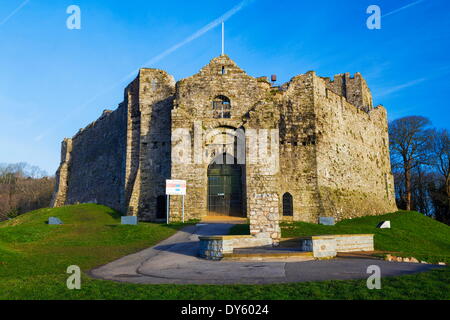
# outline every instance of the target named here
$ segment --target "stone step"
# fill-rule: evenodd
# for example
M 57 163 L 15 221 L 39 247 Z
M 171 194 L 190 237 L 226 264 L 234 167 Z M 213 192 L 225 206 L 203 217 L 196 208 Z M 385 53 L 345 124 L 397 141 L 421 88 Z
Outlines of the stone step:
M 370 251 L 356 251 L 354 252 L 338 252 L 337 255 L 338 258 L 344 258 L 363 259 L 368 259 L 381 260 L 383 259 L 378 256 L 373 255 L 380 252 Z
M 300 239 L 298 238 L 281 238 L 279 242 L 279 246 L 283 248 L 300 248 Z
M 286 248 L 274 247 L 260 247 L 258 248 L 248 248 L 234 249 L 233 253 L 224 254 L 225 259 L 253 258 L 259 258 L 263 259 L 274 258 L 278 258 L 282 259 L 289 258 L 313 258 L 313 252 L 305 252 Z
M 228 261 L 253 261 L 278 262 L 283 261 L 294 262 L 305 261 L 316 260 L 313 256 L 312 252 L 306 252 L 303 254 L 224 254 L 223 260 Z

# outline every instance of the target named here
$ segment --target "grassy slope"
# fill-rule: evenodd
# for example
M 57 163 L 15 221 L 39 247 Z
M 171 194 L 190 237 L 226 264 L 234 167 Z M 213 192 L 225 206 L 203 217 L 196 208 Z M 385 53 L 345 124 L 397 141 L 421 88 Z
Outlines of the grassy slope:
M 449 268 L 420 274 L 384 279 L 382 283 L 383 289 L 373 291 L 366 288 L 365 280 L 347 281 L 331 281 L 306 283 L 271 285 L 137 285 L 98 280 L 83 276 L 81 290 L 68 290 L 65 283 L 67 278 L 66 267 L 75 264 L 86 270 L 156 243 L 174 233 L 181 225 L 167 225 L 143 223 L 137 226 L 123 226 L 119 224 L 119 217 L 116 212 L 104 206 L 86 204 L 53 209 L 44 209 L 29 213 L 7 222 L 0 223 L 0 299 L 384 299 L 450 299 L 449 292 L 450 275 Z M 62 219 L 65 224 L 60 226 L 50 226 L 45 223 L 49 216 L 56 216 Z M 284 229 L 294 233 L 302 224 L 296 224 L 294 229 Z
M 77 265 L 84 270 L 106 263 L 125 255 L 153 245 L 175 233 L 182 225 L 166 225 L 146 223 L 142 223 L 137 226 L 120 225 L 120 216 L 116 211 L 104 206 L 92 204 L 78 205 L 52 209 L 43 209 L 27 213 L 9 221 L 0 223 L 0 298 L 9 297 L 13 291 L 18 291 L 18 297 L 27 298 L 22 293 L 29 289 L 35 289 L 38 296 L 46 293 L 41 293 L 39 284 L 34 288 L 28 288 L 29 281 L 38 281 L 44 283 L 48 281 L 58 280 L 62 285 L 66 268 L 70 265 Z M 45 223 L 51 215 L 58 217 L 63 221 L 64 225 L 49 225 Z

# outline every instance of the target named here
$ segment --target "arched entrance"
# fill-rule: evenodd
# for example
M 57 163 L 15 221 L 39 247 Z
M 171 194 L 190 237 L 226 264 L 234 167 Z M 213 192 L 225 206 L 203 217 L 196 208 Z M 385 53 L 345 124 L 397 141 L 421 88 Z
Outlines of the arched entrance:
M 167 200 L 166 195 L 161 195 L 157 197 L 157 207 L 156 218 L 159 219 L 165 219 L 167 214 Z
M 236 164 L 236 159 L 225 153 L 215 158 L 208 168 L 208 216 L 228 216 L 243 217 L 243 165 Z

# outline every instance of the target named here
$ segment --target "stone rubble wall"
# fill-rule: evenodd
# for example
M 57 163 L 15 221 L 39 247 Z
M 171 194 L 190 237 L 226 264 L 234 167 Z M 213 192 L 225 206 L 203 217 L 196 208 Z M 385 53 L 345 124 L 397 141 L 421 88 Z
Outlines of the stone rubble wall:
M 344 97 L 340 96 L 329 90 L 321 77 L 314 76 L 314 102 L 316 118 L 316 133 L 317 141 L 316 146 L 317 168 L 319 197 L 323 203 L 323 216 L 332 216 L 339 220 L 366 215 L 382 214 L 396 210 L 393 180 L 390 163 L 386 110 L 381 105 L 367 112 L 349 103 Z
M 195 136 L 195 128 L 205 131 L 215 129 L 223 133 L 230 129 L 234 131 L 241 129 L 245 131 L 246 137 L 246 165 L 243 173 L 245 197 L 244 212 L 250 218 L 251 234 L 279 238 L 280 234 L 278 223 L 279 216 L 278 207 L 278 172 L 267 172 L 267 165 L 260 165 L 249 158 L 258 156 L 249 151 L 248 134 L 251 130 L 277 128 L 278 117 L 276 107 L 272 100 L 269 85 L 249 76 L 242 70 L 227 56 L 221 56 L 214 59 L 197 74 L 193 76 L 182 80 L 177 83 L 176 96 L 172 113 L 172 138 L 177 130 L 187 129 L 192 139 L 186 143 L 186 148 L 180 148 L 180 141 L 173 139 L 172 144 L 172 162 L 171 179 L 187 179 L 187 189 L 185 213 L 186 218 L 200 218 L 206 216 L 208 212 L 208 183 L 207 170 L 210 163 L 216 156 L 225 151 L 233 155 L 233 150 L 220 150 L 209 145 L 206 137 L 201 137 L 202 145 L 196 145 Z M 231 119 L 214 119 L 213 114 L 212 102 L 215 97 L 223 95 L 231 100 Z M 170 201 L 171 215 L 172 220 L 179 220 L 181 216 L 181 197 L 173 196 Z M 178 163 L 176 159 L 181 159 L 184 155 L 193 160 L 191 163 Z M 201 161 L 196 162 L 194 153 L 201 147 L 200 155 Z M 278 163 L 279 154 L 275 156 Z
M 171 156 L 171 113 L 175 83 L 174 78 L 162 70 L 154 69 L 141 69 L 136 80 L 137 93 L 134 99 L 134 110 L 128 114 L 128 133 L 129 145 L 128 154 L 132 154 L 129 158 L 129 164 L 130 172 L 134 172 L 134 182 L 128 205 L 128 215 L 139 215 L 140 220 L 155 220 L 157 216 L 157 196 L 165 196 L 165 180 L 170 178 Z
M 55 176 L 55 189 L 52 198 L 50 207 L 57 207 L 62 206 L 65 204 L 67 196 L 67 191 L 69 175 L 69 169 L 71 157 L 72 147 L 72 139 L 66 137 L 61 144 L 61 162 Z
M 343 252 L 364 251 L 374 251 L 374 239 L 373 235 L 369 234 L 364 234 L 360 235 L 356 234 L 354 235 L 335 235 L 336 243 L 336 248 L 337 252 Z
M 59 201 L 56 205 L 83 203 L 98 203 L 106 205 L 118 210 L 123 210 L 124 206 L 123 189 L 125 158 L 125 139 L 126 127 L 125 106 L 121 105 L 116 111 L 105 110 L 100 118 L 85 128 L 80 130 L 71 140 L 72 144 L 69 161 L 64 161 L 61 166 L 60 172 L 66 171 L 67 189 L 65 201 Z
M 341 74 L 335 75 L 333 80 L 330 80 L 330 78 L 321 77 L 325 82 L 327 88 L 338 95 L 344 97 L 350 103 L 358 108 L 367 112 L 373 108 L 372 96 L 366 82 L 360 73 L 356 73 L 353 77 L 348 73 Z
M 196 132 L 217 129 L 217 136 L 230 136 L 242 129 L 245 133 L 246 164 L 243 168 L 243 215 L 249 217 L 251 233 L 260 237 L 269 237 L 275 241 L 280 238 L 279 219 L 317 223 L 320 216 L 334 217 L 338 220 L 371 214 L 379 214 L 396 210 L 389 156 L 386 110 L 380 106 L 373 109 L 371 93 L 360 73 L 352 77 L 348 74 L 338 75 L 332 80 L 319 77 L 312 72 L 297 76 L 280 87 L 273 87 L 263 78 L 253 78 L 240 69 L 227 55 L 213 59 L 195 75 L 177 82 L 164 71 L 155 69 L 141 69 L 137 78 L 126 88 L 124 101 L 115 112 L 107 111 L 96 121 L 63 143 L 61 164 L 57 174 L 57 183 L 53 202 L 55 206 L 80 202 L 96 202 L 110 206 L 130 215 L 138 215 L 141 220 L 156 221 L 158 212 L 157 199 L 165 196 L 165 179 L 187 179 L 187 192 L 185 204 L 185 219 L 200 219 L 208 214 L 208 166 L 215 157 L 224 152 L 234 156 L 233 145 L 218 146 L 208 137 L 194 138 Z M 260 142 L 251 140 L 251 132 L 271 129 L 277 132 L 278 153 L 269 152 L 271 157 L 267 164 L 256 161 L 259 156 L 254 149 Z M 221 94 L 231 100 L 231 119 L 215 119 L 211 102 Z M 181 195 L 170 198 L 171 221 L 181 220 Z M 287 191 L 293 198 L 293 217 L 284 217 L 282 198 Z M 191 134 L 187 141 L 177 141 L 175 133 L 181 129 Z M 180 164 L 179 157 L 190 157 L 191 162 Z M 269 166 L 274 162 L 280 169 L 274 172 Z
M 185 79 L 178 81 L 176 89 L 176 96 L 172 113 L 172 138 L 178 130 L 188 130 L 191 140 L 186 142 L 173 139 L 172 144 L 172 159 L 171 178 L 187 180 L 187 190 L 185 212 L 186 218 L 202 218 L 208 214 L 208 201 L 207 197 L 208 187 L 207 169 L 211 161 L 221 152 L 215 148 L 211 148 L 205 136 L 200 137 L 201 145 L 196 145 L 194 128 L 206 131 L 216 129 L 222 132 L 229 129 L 235 130 L 239 128 L 247 129 L 244 125 L 244 115 L 259 101 L 263 99 L 265 93 L 258 81 L 248 75 L 226 56 L 221 56 L 214 59 L 198 73 Z M 213 118 L 212 100 L 219 95 L 227 96 L 231 101 L 231 119 L 217 119 Z M 170 201 L 171 217 L 175 220 L 180 220 L 182 208 L 181 196 L 173 196 Z M 191 159 L 191 163 L 182 163 L 178 160 L 183 157 Z M 181 143 L 186 143 L 187 149 L 180 148 Z M 224 67 L 224 74 L 221 73 Z M 199 160 L 196 155 L 200 156 Z
M 272 239 L 267 237 L 266 238 L 250 236 L 202 236 L 204 237 L 199 237 L 200 241 L 199 250 L 199 256 L 206 259 L 211 260 L 219 260 L 223 258 L 224 254 L 228 254 L 233 253 L 234 248 L 248 248 L 265 246 L 272 245 Z
M 293 217 L 282 217 L 286 220 L 302 221 L 316 223 L 318 222 L 318 217 L 324 212 L 319 196 L 317 183 L 316 130 L 314 103 L 313 76 L 309 73 L 295 77 L 286 84 L 282 97 L 279 129 L 280 133 L 280 156 L 279 213 L 283 215 L 282 200 L 283 194 L 290 193 L 293 198 Z
M 139 76 L 129 84 L 125 90 L 125 99 L 127 106 L 126 143 L 125 175 L 124 188 L 124 194 L 125 202 L 124 211 L 133 215 L 133 208 L 129 207 L 131 197 L 134 191 L 139 188 L 139 181 L 138 174 L 139 164 L 140 142 L 141 112 L 139 106 Z
M 338 252 L 374 251 L 374 245 L 373 234 L 356 234 L 354 235 L 330 235 L 306 237 L 300 238 L 300 250 L 309 252 L 312 251 L 315 258 L 331 258 L 336 256 Z

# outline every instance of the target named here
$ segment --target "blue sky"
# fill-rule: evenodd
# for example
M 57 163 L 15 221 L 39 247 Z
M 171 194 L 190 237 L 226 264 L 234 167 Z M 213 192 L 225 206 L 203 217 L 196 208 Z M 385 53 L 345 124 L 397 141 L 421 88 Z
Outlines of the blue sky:
M 321 77 L 346 72 L 362 72 L 372 91 L 375 104 L 382 104 L 387 108 L 390 120 L 407 115 L 422 115 L 430 118 L 436 127 L 450 128 L 448 95 L 450 84 L 450 2 L 446 0 L 354 0 L 301 1 L 237 0 L 155 1 L 65 0 L 3 0 L 0 9 L 0 162 L 27 162 L 41 167 L 53 175 L 59 163 L 61 139 L 72 136 L 80 129 L 99 117 L 103 109 L 115 109 L 123 97 L 123 89 L 137 73 L 139 67 L 154 67 L 166 70 L 178 80 L 195 73 L 221 51 L 220 26 L 209 29 L 216 19 L 229 12 L 226 28 L 226 53 L 252 76 L 277 74 L 280 82 L 284 82 L 297 75 L 314 69 Z M 373 4 L 379 5 L 383 14 L 381 30 L 370 30 L 366 27 L 367 7 Z M 81 30 L 69 30 L 66 26 L 68 5 L 78 5 L 81 9 Z

